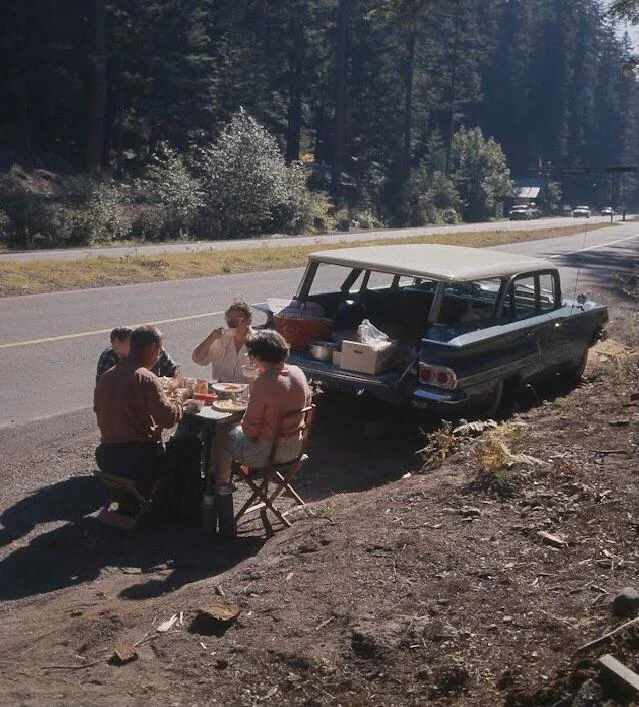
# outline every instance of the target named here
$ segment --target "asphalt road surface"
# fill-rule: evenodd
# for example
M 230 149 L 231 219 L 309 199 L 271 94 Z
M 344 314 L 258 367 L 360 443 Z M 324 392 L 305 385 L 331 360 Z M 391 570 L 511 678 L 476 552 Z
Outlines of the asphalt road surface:
M 207 375 L 208 370 L 191 363 L 190 352 L 211 330 L 223 323 L 223 311 L 234 297 L 240 296 L 251 302 L 263 302 L 269 297 L 287 297 L 294 293 L 303 270 L 297 268 L 258 273 L 232 274 L 206 278 L 56 293 L 0 299 L 0 369 L 3 375 L 0 390 L 0 428 L 21 425 L 31 421 L 84 409 L 91 405 L 96 363 L 100 352 L 108 345 L 108 332 L 118 324 L 157 323 L 164 333 L 166 349 L 182 364 L 182 373 L 189 375 Z M 586 290 L 601 278 L 609 279 L 612 271 L 631 268 L 639 259 L 639 224 L 629 222 L 609 228 L 567 237 L 507 245 L 498 248 L 552 259 L 561 269 L 564 293 Z M 264 321 L 258 313 L 255 324 Z M 516 221 L 511 227 L 520 228 Z

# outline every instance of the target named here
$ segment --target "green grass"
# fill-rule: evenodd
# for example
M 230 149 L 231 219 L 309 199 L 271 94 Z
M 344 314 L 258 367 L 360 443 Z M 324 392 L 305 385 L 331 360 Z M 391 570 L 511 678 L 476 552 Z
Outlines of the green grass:
M 56 291 L 171 280 L 296 267 L 304 265 L 308 253 L 323 249 L 320 245 L 306 246 L 275 246 L 268 248 L 257 247 L 253 248 L 151 255 L 120 256 L 98 255 L 69 260 L 0 261 L 0 297 L 42 293 Z M 412 243 L 431 243 L 482 247 L 584 233 L 584 223 L 531 231 L 446 233 L 395 239 L 384 239 L 327 245 L 324 249 L 331 249 L 357 246 Z M 587 226 L 588 231 L 609 227 L 609 223 Z

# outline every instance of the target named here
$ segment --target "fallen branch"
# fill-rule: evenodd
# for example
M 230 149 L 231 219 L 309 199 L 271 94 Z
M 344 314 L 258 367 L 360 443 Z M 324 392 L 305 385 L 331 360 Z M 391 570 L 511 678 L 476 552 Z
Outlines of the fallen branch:
M 146 635 L 141 639 L 135 643 L 133 645 L 134 648 L 144 643 L 152 640 L 158 638 L 157 634 L 149 634 L 151 635 Z
M 41 666 L 42 670 L 52 669 L 67 670 L 75 670 L 87 668 L 95 666 L 103 662 L 102 660 L 98 660 L 93 662 L 80 665 L 69 666 L 67 665 L 57 665 Z
M 330 623 L 334 620 L 334 617 L 330 617 L 330 618 L 326 620 L 314 628 L 317 631 L 324 627 Z
M 592 641 L 577 648 L 577 653 L 599 645 L 618 633 L 632 625 L 639 622 L 639 616 L 638 616 L 613 630 Z

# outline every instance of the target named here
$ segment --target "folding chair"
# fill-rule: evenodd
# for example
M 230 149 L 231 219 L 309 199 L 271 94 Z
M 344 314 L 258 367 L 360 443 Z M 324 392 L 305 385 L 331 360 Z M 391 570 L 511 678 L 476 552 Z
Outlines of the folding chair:
M 295 505 L 305 507 L 306 503 L 299 495 L 292 485 L 292 481 L 304 462 L 308 460 L 307 450 L 310 439 L 310 434 L 315 413 L 315 405 L 311 405 L 301 410 L 303 417 L 301 425 L 301 443 L 299 455 L 295 459 L 282 462 L 275 461 L 284 421 L 289 417 L 298 416 L 300 411 L 286 413 L 280 417 L 273 446 L 267 464 L 259 469 L 241 465 L 236 459 L 233 463 L 233 469 L 238 479 L 246 483 L 251 488 L 251 495 L 235 515 L 234 522 L 236 530 L 239 521 L 245 515 L 259 511 L 266 533 L 272 534 L 272 527 L 267 516 L 268 510 L 286 527 L 291 527 L 291 523 L 286 517 L 290 510 L 280 511 L 274 504 L 281 494 L 286 493 L 294 499 Z M 254 477 L 262 477 L 258 482 Z
M 111 494 L 109 499 L 96 518 L 106 525 L 130 531 L 134 530 L 145 515 L 150 512 L 154 496 L 165 477 L 161 477 L 154 481 L 148 493 L 144 496 L 138 489 L 134 481 L 129 479 L 95 470 L 94 474 L 103 482 Z M 132 515 L 128 515 L 119 510 L 110 508 L 113 503 L 129 505 L 137 509 Z

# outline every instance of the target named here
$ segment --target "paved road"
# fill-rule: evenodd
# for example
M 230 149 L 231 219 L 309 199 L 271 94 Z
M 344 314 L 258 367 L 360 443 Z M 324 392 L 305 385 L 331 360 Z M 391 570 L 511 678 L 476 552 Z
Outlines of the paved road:
M 113 256 L 136 255 L 154 255 L 167 253 L 252 248 L 272 248 L 296 245 L 311 245 L 315 244 L 328 245 L 343 242 L 353 242 L 377 239 L 398 239 L 415 236 L 439 234 L 443 233 L 492 232 L 507 230 L 533 230 L 583 223 L 585 228 L 590 224 L 608 222 L 610 217 L 594 217 L 580 220 L 556 217 L 536 220 L 511 222 L 507 221 L 471 224 L 447 225 L 413 228 L 389 229 L 351 233 L 341 233 L 319 236 L 274 236 L 240 240 L 210 242 L 206 241 L 148 245 L 133 247 L 114 247 L 55 250 L 42 250 L 0 254 L 0 260 L 13 261 L 24 261 L 44 259 L 66 260 L 98 255 Z
M 205 372 L 190 361 L 190 350 L 214 327 L 222 324 L 222 313 L 230 300 L 240 295 L 252 302 L 264 301 L 268 296 L 292 296 L 302 271 L 298 268 L 268 272 L 218 276 L 207 278 L 76 291 L 0 299 L 0 369 L 3 375 L 0 390 L 0 427 L 14 426 L 53 415 L 79 410 L 91 405 L 95 366 L 99 353 L 108 343 L 108 333 L 116 324 L 158 323 L 165 334 L 167 349 L 182 364 L 184 374 Z M 579 289 L 618 268 L 628 268 L 639 259 L 639 224 L 628 223 L 576 236 L 507 245 L 500 249 L 553 258 L 560 267 L 566 292 Z

